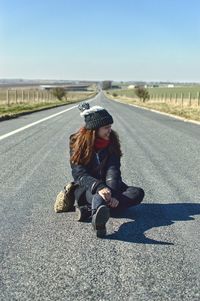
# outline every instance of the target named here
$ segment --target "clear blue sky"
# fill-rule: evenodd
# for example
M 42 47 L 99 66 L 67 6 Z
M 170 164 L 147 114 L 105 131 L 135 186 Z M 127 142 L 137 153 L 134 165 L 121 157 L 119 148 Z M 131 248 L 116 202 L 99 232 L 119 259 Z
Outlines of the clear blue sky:
M 57 79 L 101 80 L 105 79 L 118 80 L 143 80 L 152 81 L 161 80 L 184 81 L 200 81 L 200 0 L 50 0 L 46 1 L 38 0 L 31 1 L 23 0 L 0 0 L 0 78 Z

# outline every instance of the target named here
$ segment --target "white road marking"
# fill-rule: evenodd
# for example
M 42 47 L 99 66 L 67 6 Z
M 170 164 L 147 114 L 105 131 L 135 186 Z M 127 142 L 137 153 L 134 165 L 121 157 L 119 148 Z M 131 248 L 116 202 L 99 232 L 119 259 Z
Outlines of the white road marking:
M 32 123 L 18 129 L 8 133 L 1 136 L 0 137 L 0 141 L 8 137 L 13 135 L 26 129 L 40 123 L 52 118 L 59 115 L 71 110 L 79 106 L 77 105 L 76 105 L 72 107 L 62 111 L 58 113 L 56 113 L 44 118 Z M 91 102 L 96 99 L 99 95 L 98 93 L 95 97 L 90 100 L 85 100 L 90 103 Z
M 72 109 L 77 107 L 77 105 L 62 111 L 49 116 L 32 123 L 29 124 L 23 127 L 17 129 L 13 131 L 8 133 L 1 136 L 0 137 L 0 141 L 8 137 L 24 130 L 35 125 L 45 121 L 59 115 L 71 110 L 72 110 Z

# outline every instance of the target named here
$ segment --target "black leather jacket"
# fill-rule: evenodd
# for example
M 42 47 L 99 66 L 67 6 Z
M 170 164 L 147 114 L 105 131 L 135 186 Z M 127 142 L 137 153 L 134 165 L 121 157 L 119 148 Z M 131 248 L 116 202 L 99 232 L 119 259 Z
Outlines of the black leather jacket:
M 82 198 L 88 188 L 92 194 L 94 194 L 103 188 L 108 187 L 110 188 L 113 196 L 117 197 L 118 193 L 126 189 L 127 185 L 122 182 L 120 167 L 121 166 L 120 161 L 120 157 L 117 157 L 114 153 L 112 154 L 109 153 L 108 147 L 93 154 L 91 161 L 85 166 L 70 163 L 72 171 L 72 175 L 75 183 L 79 185 L 77 187 L 75 190 L 75 197 L 78 202 L 81 197 Z

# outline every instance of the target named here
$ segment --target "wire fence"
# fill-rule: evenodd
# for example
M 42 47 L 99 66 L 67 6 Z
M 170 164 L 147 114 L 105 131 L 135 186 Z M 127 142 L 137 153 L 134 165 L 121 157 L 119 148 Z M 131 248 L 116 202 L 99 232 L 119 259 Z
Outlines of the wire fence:
M 174 93 L 176 94 L 171 93 L 155 94 L 157 93 L 151 94 L 150 95 L 150 101 L 153 101 L 167 103 L 175 104 L 183 106 L 200 106 L 200 92 L 197 92 L 196 95 L 192 95 L 191 92 L 186 93 L 180 92 L 182 93 Z
M 37 103 L 45 102 L 49 102 L 54 101 L 55 97 L 51 91 L 42 90 L 36 89 L 0 89 L 0 105 L 8 105 L 15 104 L 30 103 L 34 103 L 39 102 Z
M 158 90 L 154 92 L 150 89 L 148 90 L 149 94 L 149 100 L 147 101 L 154 102 L 160 102 L 172 104 L 177 105 L 194 107 L 200 107 L 200 91 L 176 91 L 172 90 L 169 92 L 163 91 L 163 92 Z M 110 93 L 114 96 L 120 96 L 127 97 L 135 99 L 138 98 L 134 90 L 130 91 L 131 90 L 121 90 L 123 91 L 117 90 L 110 90 L 109 93 Z

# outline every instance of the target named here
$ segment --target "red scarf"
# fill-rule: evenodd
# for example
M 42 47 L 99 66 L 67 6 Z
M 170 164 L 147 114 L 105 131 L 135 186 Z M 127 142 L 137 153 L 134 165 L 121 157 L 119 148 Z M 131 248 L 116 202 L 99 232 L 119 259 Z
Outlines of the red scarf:
M 95 151 L 99 151 L 101 149 L 105 148 L 110 144 L 110 140 L 108 140 L 101 138 L 96 138 L 95 141 L 94 145 Z

